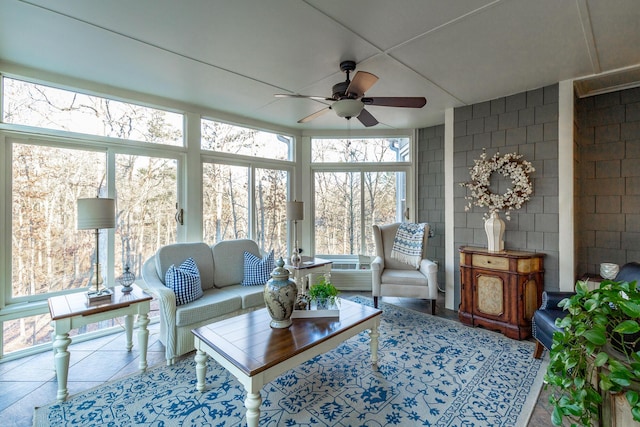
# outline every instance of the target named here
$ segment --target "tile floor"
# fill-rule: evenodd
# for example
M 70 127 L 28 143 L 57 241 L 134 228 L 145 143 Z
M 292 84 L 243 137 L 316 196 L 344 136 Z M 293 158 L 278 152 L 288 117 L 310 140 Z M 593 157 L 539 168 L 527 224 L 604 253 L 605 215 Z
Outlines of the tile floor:
M 30 356 L 0 364 L 0 426 L 25 427 L 32 426 L 33 408 L 54 402 L 57 389 L 52 353 L 48 351 L 37 355 Z M 131 353 L 125 350 L 124 331 L 119 333 L 76 344 L 71 343 L 70 350 L 71 354 L 68 387 L 71 395 L 100 385 L 105 382 L 137 372 L 138 362 L 137 340 L 134 332 L 134 347 Z M 547 392 L 543 390 L 540 394 L 528 427 L 543 427 L 552 426 Z M 164 363 L 164 348 L 158 339 L 159 324 L 153 324 L 148 327 L 150 331 L 147 360 L 150 367 Z M 382 301 L 424 312 L 430 312 L 430 302 L 412 299 L 384 297 Z M 444 309 L 444 301 L 442 297 L 437 302 L 437 315 L 457 321 L 457 312 Z M 344 292 L 343 296 L 354 295 L 359 293 Z

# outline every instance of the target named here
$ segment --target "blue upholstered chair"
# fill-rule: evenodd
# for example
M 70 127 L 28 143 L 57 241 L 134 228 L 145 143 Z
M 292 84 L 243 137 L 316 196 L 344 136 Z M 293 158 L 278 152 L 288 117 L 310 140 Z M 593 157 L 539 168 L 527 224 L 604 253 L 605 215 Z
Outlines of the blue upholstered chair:
M 532 334 L 536 341 L 536 346 L 534 352 L 534 358 L 541 358 L 544 349 L 551 349 L 553 338 L 553 332 L 562 330 L 555 326 L 556 319 L 565 317 L 567 312 L 558 307 L 558 302 L 575 294 L 572 292 L 554 292 L 544 291 L 542 297 L 542 305 L 534 314 L 532 321 Z M 614 280 L 631 282 L 636 281 L 640 284 L 640 263 L 636 262 L 631 262 L 624 265 L 620 270 Z

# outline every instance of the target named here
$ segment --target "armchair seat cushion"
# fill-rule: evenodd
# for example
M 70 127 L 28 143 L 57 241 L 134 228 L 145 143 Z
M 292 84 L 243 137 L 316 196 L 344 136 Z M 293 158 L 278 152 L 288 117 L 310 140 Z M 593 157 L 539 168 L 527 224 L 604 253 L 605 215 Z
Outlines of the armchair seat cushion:
M 381 275 L 381 283 L 386 284 L 408 285 L 415 286 L 428 286 L 428 279 L 418 270 L 400 270 L 384 269 Z

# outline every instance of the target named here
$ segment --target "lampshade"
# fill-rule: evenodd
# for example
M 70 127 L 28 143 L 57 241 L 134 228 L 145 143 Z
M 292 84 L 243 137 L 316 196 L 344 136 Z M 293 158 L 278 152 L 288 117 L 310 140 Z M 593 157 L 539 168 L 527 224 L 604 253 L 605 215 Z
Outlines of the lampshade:
M 303 202 L 297 201 L 288 201 L 286 207 L 286 214 L 287 220 L 292 221 L 303 220 Z
M 364 107 L 364 105 L 362 101 L 355 99 L 345 99 L 334 102 L 331 106 L 331 109 L 336 112 L 339 117 L 344 117 L 349 118 L 358 116 Z
M 85 198 L 77 200 L 77 230 L 115 228 L 115 200 L 110 198 Z

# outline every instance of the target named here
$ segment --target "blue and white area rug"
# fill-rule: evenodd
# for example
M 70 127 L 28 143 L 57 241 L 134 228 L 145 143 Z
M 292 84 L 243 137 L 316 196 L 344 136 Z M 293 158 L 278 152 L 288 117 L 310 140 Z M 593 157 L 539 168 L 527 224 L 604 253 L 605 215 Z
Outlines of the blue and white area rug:
M 260 426 L 427 426 L 526 426 L 541 388 L 546 363 L 532 358 L 534 343 L 513 340 L 496 333 L 477 328 L 471 328 L 452 321 L 382 303 L 378 369 L 371 369 L 369 339 L 366 332 L 352 338 L 333 350 L 309 361 L 267 384 L 262 391 Z M 210 359 L 207 371 L 207 392 L 196 392 L 195 361 L 189 356 L 170 367 L 162 366 L 118 380 L 76 395 L 62 404 L 54 403 L 35 410 L 34 426 L 246 426 L 244 403 L 245 389 L 225 370 Z M 367 298 L 355 298 L 356 302 L 371 305 Z

